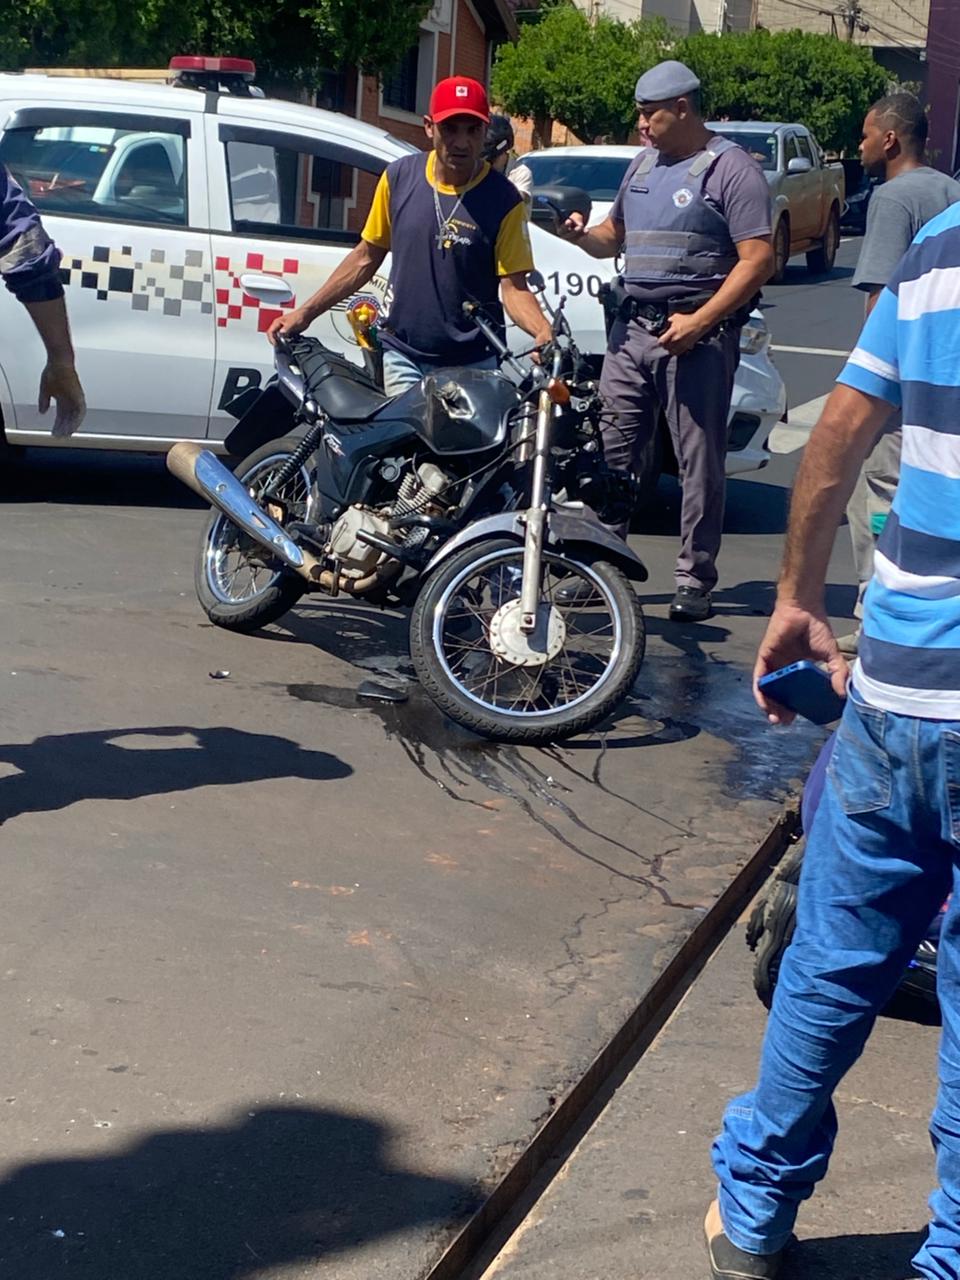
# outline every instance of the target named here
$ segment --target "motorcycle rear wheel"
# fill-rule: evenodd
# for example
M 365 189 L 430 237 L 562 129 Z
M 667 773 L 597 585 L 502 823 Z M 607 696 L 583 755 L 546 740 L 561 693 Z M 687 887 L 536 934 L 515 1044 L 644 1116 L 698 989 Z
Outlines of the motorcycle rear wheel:
M 200 604 L 211 622 L 225 629 L 242 633 L 253 633 L 286 614 L 307 590 L 307 584 L 297 575 L 269 559 L 269 553 L 248 537 L 222 513 L 214 508 L 206 522 L 195 567 L 195 587 Z M 266 489 L 272 476 L 294 451 L 298 441 L 283 438 L 263 446 L 243 460 L 236 469 L 236 476 L 256 497 Z M 308 469 L 305 465 L 277 495 L 288 505 L 290 519 L 304 519 L 307 513 L 311 483 Z
M 423 689 L 449 717 L 477 734 L 501 741 L 534 744 L 559 740 L 588 730 L 608 716 L 628 694 L 644 657 L 645 629 L 641 606 L 632 585 L 618 568 L 604 559 L 544 551 L 544 599 L 550 606 L 557 653 L 541 666 L 519 666 L 497 658 L 490 646 L 498 612 L 519 595 L 524 548 L 514 540 L 494 539 L 464 548 L 438 567 L 421 590 L 412 613 L 410 637 L 412 659 Z M 593 598 L 565 604 L 559 591 L 578 582 L 590 584 Z

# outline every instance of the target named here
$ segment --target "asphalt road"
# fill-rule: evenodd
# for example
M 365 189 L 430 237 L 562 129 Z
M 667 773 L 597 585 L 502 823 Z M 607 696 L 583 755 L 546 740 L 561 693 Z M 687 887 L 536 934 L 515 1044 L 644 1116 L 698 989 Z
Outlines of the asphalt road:
M 622 1020 L 746 859 L 804 770 L 818 734 L 800 726 L 773 739 L 751 706 L 747 670 L 769 606 L 795 452 L 780 455 L 763 474 L 731 482 L 717 618 L 700 628 L 667 623 L 676 540 L 677 488 L 667 482 L 635 543 L 652 570 L 644 595 L 651 645 L 631 702 L 604 733 L 549 751 L 523 752 L 480 742 L 453 729 L 417 694 L 398 708 L 358 704 L 357 683 L 374 673 L 406 670 L 404 620 L 360 605 L 309 603 L 258 638 L 230 637 L 206 624 L 192 593 L 192 564 L 203 512 L 151 459 L 35 452 L 8 482 L 0 519 L 4 559 L 0 645 L 0 842 L 7 858 L 0 965 L 4 1142 L 0 1171 L 0 1271 L 23 1280 L 47 1280 L 62 1270 L 81 1280 L 238 1280 L 242 1277 L 417 1277 Z M 835 280 L 812 284 L 798 271 L 769 298 L 776 344 L 806 346 L 852 346 L 858 312 L 841 270 Z M 826 392 L 839 360 L 790 352 L 779 354 L 794 404 Z M 849 552 L 842 537 L 831 570 L 829 609 L 840 618 L 851 608 Z

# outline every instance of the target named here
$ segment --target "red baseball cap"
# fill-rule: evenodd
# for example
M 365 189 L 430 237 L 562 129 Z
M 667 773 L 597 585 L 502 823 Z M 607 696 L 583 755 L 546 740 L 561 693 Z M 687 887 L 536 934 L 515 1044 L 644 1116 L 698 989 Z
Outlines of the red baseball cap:
M 435 87 L 431 96 L 428 115 L 436 123 L 457 115 L 470 115 L 489 123 L 490 113 L 487 94 L 482 84 L 471 78 L 458 76 L 442 79 Z

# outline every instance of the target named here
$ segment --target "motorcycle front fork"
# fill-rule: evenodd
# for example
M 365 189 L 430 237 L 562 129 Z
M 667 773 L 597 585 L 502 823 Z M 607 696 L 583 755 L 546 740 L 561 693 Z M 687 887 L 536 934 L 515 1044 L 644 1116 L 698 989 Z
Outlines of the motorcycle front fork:
M 542 558 L 549 498 L 548 485 L 548 469 L 550 438 L 550 421 L 555 408 L 545 385 L 539 395 L 533 460 L 530 505 L 524 514 L 525 532 L 521 595 L 521 613 L 520 630 L 526 634 L 532 634 L 536 628 L 541 589 Z

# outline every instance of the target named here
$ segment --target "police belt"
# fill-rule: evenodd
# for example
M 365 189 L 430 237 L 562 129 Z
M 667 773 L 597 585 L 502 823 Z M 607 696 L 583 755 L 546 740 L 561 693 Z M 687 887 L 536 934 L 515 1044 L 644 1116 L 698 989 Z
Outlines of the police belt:
M 651 335 L 658 337 L 669 328 L 669 317 L 673 314 L 689 314 L 698 310 L 716 295 L 713 291 L 705 291 L 672 299 L 668 298 L 652 302 L 645 302 L 628 293 L 621 280 L 602 285 L 598 295 L 604 309 L 608 333 L 615 321 L 635 321 Z M 747 320 L 760 295 L 758 294 L 747 303 L 720 321 L 702 337 L 707 338 L 731 328 L 740 328 Z

